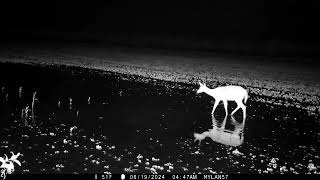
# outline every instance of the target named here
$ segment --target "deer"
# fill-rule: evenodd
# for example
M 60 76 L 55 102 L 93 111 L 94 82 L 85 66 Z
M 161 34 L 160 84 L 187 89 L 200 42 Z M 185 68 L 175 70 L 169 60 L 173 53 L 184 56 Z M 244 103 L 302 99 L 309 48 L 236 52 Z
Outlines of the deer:
M 200 86 L 198 90 L 197 89 L 197 94 L 204 93 L 205 93 L 210 96 L 212 96 L 215 100 L 215 101 L 211 114 L 214 115 L 214 112 L 218 105 L 221 100 L 223 102 L 226 116 L 228 115 L 228 108 L 227 110 L 228 101 L 235 101 L 237 104 L 237 108 L 232 111 L 231 115 L 233 115 L 240 107 L 243 111 L 243 119 L 245 119 L 246 115 L 246 106 L 243 104 L 246 103 L 248 98 L 248 94 L 247 90 L 240 86 L 228 85 L 230 86 L 223 86 L 212 89 L 208 88 L 205 83 L 198 82 Z
M 207 137 L 211 138 L 213 141 L 229 146 L 235 146 L 233 147 L 239 146 L 243 144 L 244 138 L 244 129 L 245 121 L 244 119 L 242 123 L 237 122 L 233 116 L 231 114 L 231 119 L 235 127 L 233 131 L 225 129 L 227 117 L 226 115 L 220 127 L 218 127 L 217 122 L 217 121 L 213 115 L 212 116 L 212 126 L 213 128 L 206 131 L 200 134 L 198 133 L 194 133 L 194 142 L 199 141 L 199 145 L 200 145 L 202 140 L 203 140 Z

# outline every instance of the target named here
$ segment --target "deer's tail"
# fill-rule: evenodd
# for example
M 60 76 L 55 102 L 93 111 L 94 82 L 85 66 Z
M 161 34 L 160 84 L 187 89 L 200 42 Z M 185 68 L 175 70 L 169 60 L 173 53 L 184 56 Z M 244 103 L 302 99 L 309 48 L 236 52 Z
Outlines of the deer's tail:
M 244 103 L 246 104 L 248 97 L 248 91 L 246 89 L 244 96 Z

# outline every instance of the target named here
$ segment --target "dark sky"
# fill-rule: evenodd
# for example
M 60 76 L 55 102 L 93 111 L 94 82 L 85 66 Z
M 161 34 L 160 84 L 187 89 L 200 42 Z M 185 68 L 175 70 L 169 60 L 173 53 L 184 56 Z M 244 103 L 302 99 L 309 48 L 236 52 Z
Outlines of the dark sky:
M 204 4 L 196 1 L 183 4 L 163 4 L 159 3 L 149 4 L 132 2 L 119 4 L 111 3 L 95 3 L 92 1 L 72 3 L 53 2 L 42 1 L 42 3 L 36 2 L 13 3 L 0 6 L 1 26 L 1 31 L 14 33 L 33 32 L 99 32 L 122 32 L 134 34 L 151 34 L 193 36 L 199 37 L 203 36 L 218 39 L 262 40 L 279 39 L 285 41 L 318 42 L 317 33 L 319 32 L 317 15 L 319 11 L 319 6 L 317 6 L 310 1 L 295 1 L 291 0 L 271 1 L 229 1 L 214 0 L 209 4 Z

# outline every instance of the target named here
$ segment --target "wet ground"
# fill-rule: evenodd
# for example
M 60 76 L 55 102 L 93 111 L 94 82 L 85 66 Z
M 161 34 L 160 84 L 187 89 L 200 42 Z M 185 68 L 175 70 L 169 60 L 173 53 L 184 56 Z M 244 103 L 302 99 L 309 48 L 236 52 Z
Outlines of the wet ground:
M 0 131 L 0 155 L 10 155 L 10 151 L 23 153 L 19 158 L 23 165 L 15 167 L 15 173 L 122 173 L 126 172 L 145 173 L 319 173 L 320 162 L 319 158 L 320 140 L 319 119 L 304 110 L 293 107 L 261 103 L 255 99 L 270 99 L 270 97 L 248 95 L 246 124 L 243 131 L 244 141 L 242 145 L 237 147 L 230 147 L 213 141 L 209 138 L 204 139 L 200 145 L 194 141 L 193 133 L 201 133 L 212 128 L 211 110 L 214 103 L 213 99 L 204 94 L 196 95 L 197 86 L 144 78 L 140 76 L 131 76 L 109 72 L 62 66 L 47 66 L 43 67 L 17 64 L 0 64 L 0 84 L 1 88 L 0 113 L 1 122 Z M 215 113 L 215 119 L 221 123 L 224 118 L 224 107 L 220 104 Z M 237 122 L 242 123 L 242 114 L 240 109 L 234 117 Z M 230 115 L 227 119 L 226 129 L 233 130 Z M 33 93 L 36 92 L 33 105 L 33 118 L 31 110 L 26 114 L 26 105 L 32 110 Z M 229 102 L 229 112 L 236 107 L 235 103 Z

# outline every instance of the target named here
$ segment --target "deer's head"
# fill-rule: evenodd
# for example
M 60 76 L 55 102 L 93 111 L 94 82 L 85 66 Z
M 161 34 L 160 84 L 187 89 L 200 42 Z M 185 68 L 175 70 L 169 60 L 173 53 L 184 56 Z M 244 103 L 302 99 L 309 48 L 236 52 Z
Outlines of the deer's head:
M 197 94 L 204 92 L 207 90 L 207 87 L 205 83 L 198 82 L 198 83 L 200 86 L 198 90 L 197 89 Z

